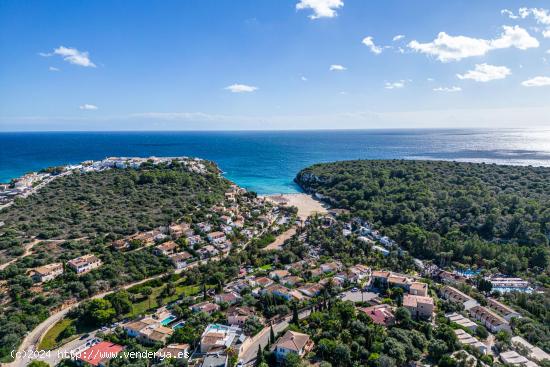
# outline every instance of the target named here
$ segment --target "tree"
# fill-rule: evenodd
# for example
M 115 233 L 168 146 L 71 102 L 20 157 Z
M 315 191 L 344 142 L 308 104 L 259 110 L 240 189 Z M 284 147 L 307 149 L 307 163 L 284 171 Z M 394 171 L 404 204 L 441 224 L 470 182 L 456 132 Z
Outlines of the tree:
M 84 305 L 84 312 L 82 316 L 85 322 L 93 326 L 99 326 L 107 324 L 111 322 L 115 316 L 116 312 L 111 303 L 106 299 L 95 299 L 88 302 Z
M 263 352 L 260 344 L 259 343 L 256 359 L 255 366 L 259 367 L 261 364 L 265 362 Z
M 478 325 L 475 331 L 477 337 L 478 336 L 480 339 L 485 340 L 489 335 L 489 334 L 487 330 L 484 326 L 480 325 Z
M 105 297 L 105 298 L 109 300 L 115 310 L 117 315 L 123 315 L 129 313 L 132 309 L 132 303 L 130 300 L 128 291 L 120 291 L 111 294 Z
M 292 310 L 293 312 L 291 324 L 292 323 L 297 325 L 299 322 L 299 318 L 297 304 L 295 303 L 293 303 Z
M 434 339 L 429 342 L 428 347 L 428 353 L 430 357 L 433 361 L 437 363 L 445 353 L 447 353 L 448 348 L 446 343 L 443 341 L 438 339 Z
M 395 317 L 397 324 L 405 328 L 408 328 L 412 323 L 411 313 L 410 312 L 407 308 L 403 307 L 398 307 L 395 313 Z
M 270 328 L 270 335 L 269 344 L 274 344 L 275 342 L 275 334 L 273 329 L 273 325 L 271 325 Z
M 492 288 L 492 283 L 489 281 L 483 278 L 481 278 L 478 282 L 477 288 L 482 292 L 486 294 L 488 294 L 491 292 Z
M 301 360 L 298 354 L 294 353 L 287 353 L 284 358 L 283 365 L 286 367 L 300 367 L 303 365 Z

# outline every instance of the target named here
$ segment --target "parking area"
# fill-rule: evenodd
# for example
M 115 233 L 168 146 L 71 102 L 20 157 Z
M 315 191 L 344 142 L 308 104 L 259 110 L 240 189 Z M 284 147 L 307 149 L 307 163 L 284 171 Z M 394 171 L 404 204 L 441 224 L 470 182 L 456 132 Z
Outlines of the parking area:
M 340 294 L 341 299 L 345 301 L 351 301 L 355 303 L 363 302 L 367 302 L 370 301 L 375 298 L 378 297 L 378 294 L 372 292 L 364 291 L 362 292 L 361 290 L 354 288 L 354 289 L 344 292 Z

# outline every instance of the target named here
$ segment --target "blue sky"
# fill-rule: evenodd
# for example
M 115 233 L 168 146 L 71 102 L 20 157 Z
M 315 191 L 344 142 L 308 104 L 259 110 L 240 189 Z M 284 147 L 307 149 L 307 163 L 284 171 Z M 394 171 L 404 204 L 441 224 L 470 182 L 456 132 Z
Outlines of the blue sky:
M 422 1 L 306 0 L 70 1 L 34 1 L 2 0 L 0 9 L 0 130 L 140 130 L 277 129 L 426 127 L 550 127 L 550 11 L 539 1 Z

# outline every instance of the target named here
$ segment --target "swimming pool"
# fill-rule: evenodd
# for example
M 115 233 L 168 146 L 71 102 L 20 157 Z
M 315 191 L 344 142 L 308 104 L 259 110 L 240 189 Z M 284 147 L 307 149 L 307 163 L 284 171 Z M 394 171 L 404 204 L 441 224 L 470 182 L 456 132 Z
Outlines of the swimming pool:
M 186 322 L 182 321 L 178 323 L 173 326 L 172 327 L 173 330 L 176 330 L 183 327 L 185 323 Z
M 161 323 L 162 326 L 166 326 L 176 319 L 177 317 L 173 315 L 170 315 L 170 316 L 162 320 Z

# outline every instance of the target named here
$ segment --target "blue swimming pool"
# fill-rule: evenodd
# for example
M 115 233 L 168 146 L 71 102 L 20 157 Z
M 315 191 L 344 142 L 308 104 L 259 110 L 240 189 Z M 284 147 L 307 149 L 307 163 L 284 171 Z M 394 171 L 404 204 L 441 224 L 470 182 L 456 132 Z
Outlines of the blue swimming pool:
M 170 315 L 170 316 L 162 320 L 161 323 L 162 326 L 166 326 L 176 319 L 177 317 L 173 315 Z
M 182 321 L 178 323 L 173 326 L 172 327 L 173 330 L 176 330 L 183 327 L 185 323 L 186 322 Z

